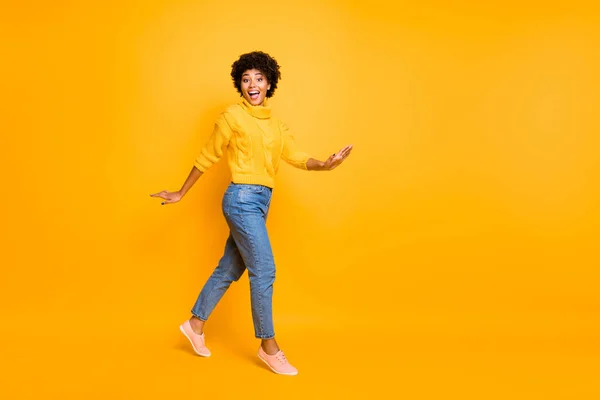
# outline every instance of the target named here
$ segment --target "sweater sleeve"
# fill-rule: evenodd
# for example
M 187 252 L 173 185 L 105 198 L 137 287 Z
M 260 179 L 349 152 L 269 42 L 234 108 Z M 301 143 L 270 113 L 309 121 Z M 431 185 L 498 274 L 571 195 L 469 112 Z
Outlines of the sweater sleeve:
M 290 132 L 288 127 L 284 123 L 280 123 L 283 143 L 283 147 L 282 156 L 283 160 L 289 164 L 297 168 L 307 170 L 307 160 L 312 157 L 308 154 L 300 150 L 295 141 L 294 136 Z
M 201 150 L 199 155 L 194 162 L 194 166 L 202 172 L 206 172 L 211 166 L 218 162 L 223 155 L 225 150 L 229 144 L 232 133 L 232 131 L 223 115 L 221 115 L 215 123 L 213 131 L 211 135 Z

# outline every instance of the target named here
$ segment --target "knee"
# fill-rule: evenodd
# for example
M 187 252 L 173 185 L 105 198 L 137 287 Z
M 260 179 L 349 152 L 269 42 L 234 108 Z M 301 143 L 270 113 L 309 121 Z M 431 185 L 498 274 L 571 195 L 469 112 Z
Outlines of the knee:
M 270 265 L 260 269 L 260 273 L 259 274 L 258 279 L 261 285 L 271 285 L 274 283 L 276 276 L 276 271 L 274 265 Z
M 213 274 L 213 278 L 222 281 L 229 283 L 236 281 L 238 281 L 243 274 L 244 270 L 243 268 L 236 268 L 235 266 L 231 266 L 228 268 L 218 268 Z
M 243 271 L 239 271 L 235 270 L 237 271 L 231 271 L 231 272 L 228 277 L 232 282 L 236 282 L 240 279 L 243 274 Z

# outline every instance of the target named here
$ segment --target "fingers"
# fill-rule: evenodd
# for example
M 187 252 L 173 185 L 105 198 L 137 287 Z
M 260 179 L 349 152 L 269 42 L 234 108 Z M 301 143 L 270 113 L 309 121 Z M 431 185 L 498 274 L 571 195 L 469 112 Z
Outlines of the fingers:
M 350 150 L 348 150 L 340 153 L 340 157 L 339 158 L 343 160 L 344 159 L 350 154 Z
M 353 147 L 353 145 L 348 145 L 344 147 L 340 150 L 340 151 L 334 154 L 335 161 L 336 160 L 342 160 L 346 158 L 349 154 L 351 151 Z
M 346 148 L 342 153 L 342 157 L 343 159 L 347 158 L 350 154 L 352 150 L 352 146 L 350 146 Z
M 351 146 L 350 148 L 346 148 L 340 151 L 337 155 L 334 160 L 336 162 L 340 162 L 344 160 L 348 157 L 351 152 L 351 148 L 352 150 Z
M 347 156 L 351 151 L 353 147 L 352 145 L 349 145 L 345 147 L 339 152 L 341 153 L 343 157 Z
M 165 205 L 173 203 L 173 202 L 175 202 L 167 197 L 161 197 L 164 199 L 161 203 L 161 205 Z
M 149 195 L 152 197 L 158 197 L 163 199 L 166 201 L 161 202 L 161 205 L 169 204 L 173 202 L 173 201 L 170 195 L 172 194 L 164 189 L 163 191 Z
M 329 171 L 334 169 L 342 163 L 350 154 L 353 147 L 352 145 L 348 145 L 343 148 L 337 153 L 332 156 L 328 160 L 330 163 Z
M 164 198 L 164 197 L 168 192 L 165 190 L 163 190 L 163 191 L 155 193 L 150 195 L 152 197 L 159 197 Z

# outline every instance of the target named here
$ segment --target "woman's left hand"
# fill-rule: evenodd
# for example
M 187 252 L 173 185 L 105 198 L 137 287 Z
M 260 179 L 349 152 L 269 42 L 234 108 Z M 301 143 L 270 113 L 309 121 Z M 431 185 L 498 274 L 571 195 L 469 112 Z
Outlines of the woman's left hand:
M 353 147 L 353 145 L 347 145 L 338 152 L 330 156 L 323 164 L 323 169 L 327 171 L 331 171 L 341 164 L 350 154 Z

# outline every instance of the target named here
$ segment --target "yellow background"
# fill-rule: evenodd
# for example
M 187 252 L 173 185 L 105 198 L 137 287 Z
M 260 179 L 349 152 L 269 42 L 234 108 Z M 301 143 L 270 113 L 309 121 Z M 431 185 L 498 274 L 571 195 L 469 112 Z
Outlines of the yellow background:
M 599 298 L 600 178 L 600 12 L 591 2 L 545 2 L 341 1 L 265 2 L 221 1 L 37 1 L 3 2 L 0 14 L 0 129 L 2 133 L 2 267 L 0 271 L 0 398 L 165 398 L 317 398 L 346 397 L 425 399 L 591 399 L 600 396 Z M 273 54 L 282 66 L 283 78 L 272 102 L 274 111 L 292 128 L 301 147 L 321 160 L 350 142 L 355 148 L 347 162 L 331 173 L 305 172 L 281 166 L 268 223 L 278 269 L 275 291 L 275 321 L 279 343 L 301 374 L 295 378 L 272 375 L 254 356 L 259 342 L 253 337 L 247 275 L 231 288 L 205 327 L 213 358 L 195 358 L 178 329 L 221 254 L 228 232 L 219 206 L 228 178 L 225 162 L 207 172 L 181 203 L 163 208 L 149 193 L 180 188 L 219 112 L 238 98 L 229 77 L 230 65 L 240 54 L 257 49 Z

